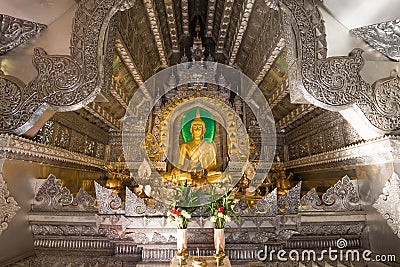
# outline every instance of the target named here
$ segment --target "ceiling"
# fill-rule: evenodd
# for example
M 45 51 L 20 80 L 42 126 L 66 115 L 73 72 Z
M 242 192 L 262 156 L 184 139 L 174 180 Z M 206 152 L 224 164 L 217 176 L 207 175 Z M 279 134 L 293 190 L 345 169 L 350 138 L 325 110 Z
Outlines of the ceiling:
M 287 84 L 287 64 L 285 60 L 285 50 L 274 52 L 281 37 L 281 17 L 279 12 L 268 6 L 274 6 L 272 0 L 166 0 L 162 1 L 138 0 L 132 8 L 119 14 L 116 53 L 114 59 L 113 84 L 110 92 L 106 93 L 95 102 L 77 113 L 107 130 L 114 129 L 118 130 L 121 126 L 120 120 L 129 101 L 134 92 L 144 81 L 163 68 L 180 63 L 182 56 L 191 57 L 190 47 L 196 34 L 196 23 L 200 25 L 199 35 L 205 47 L 205 57 L 211 56 L 215 61 L 233 66 L 243 72 L 257 83 L 272 107 L 278 130 L 282 132 L 293 127 L 297 123 L 287 117 L 292 113 L 300 113 L 308 116 L 319 113 L 318 109 L 310 108 L 300 104 L 291 104 Z M 317 3 L 321 9 L 330 14 L 340 23 L 348 29 L 395 19 L 400 6 L 400 2 L 393 0 L 325 0 Z M 2 14 L 47 25 L 47 33 L 75 9 L 78 1 L 68 0 L 0 0 Z M 18 57 L 18 52 L 35 45 L 35 41 L 16 48 L 0 59 L 3 70 L 12 70 L 12 57 Z M 58 34 L 70 35 L 70 28 L 64 26 L 64 32 Z M 128 57 L 122 55 L 121 50 L 129 53 Z M 43 33 L 39 33 L 35 39 L 40 39 Z M 25 56 L 25 63 L 30 62 L 29 58 Z M 272 66 L 268 65 L 271 60 L 275 62 Z M 58 37 L 49 40 L 59 41 Z

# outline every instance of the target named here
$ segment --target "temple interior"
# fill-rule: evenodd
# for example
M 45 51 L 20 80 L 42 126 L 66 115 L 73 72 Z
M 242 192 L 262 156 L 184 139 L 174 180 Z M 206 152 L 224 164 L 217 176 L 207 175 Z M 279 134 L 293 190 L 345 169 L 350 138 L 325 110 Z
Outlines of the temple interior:
M 400 78 L 400 2 L 392 0 L 120 0 L 2 0 L 0 6 L 0 170 L 0 266 L 149 266 L 205 266 L 206 262 L 195 264 L 195 257 L 207 259 L 207 266 L 394 266 L 400 266 Z M 364 255 L 358 259 L 324 255 L 323 251 L 328 249 Z M 306 250 L 316 252 L 316 258 L 291 258 Z M 286 260 L 281 259 L 282 254 L 267 254 L 273 250 L 286 253 Z M 224 228 L 222 238 L 215 233 Z

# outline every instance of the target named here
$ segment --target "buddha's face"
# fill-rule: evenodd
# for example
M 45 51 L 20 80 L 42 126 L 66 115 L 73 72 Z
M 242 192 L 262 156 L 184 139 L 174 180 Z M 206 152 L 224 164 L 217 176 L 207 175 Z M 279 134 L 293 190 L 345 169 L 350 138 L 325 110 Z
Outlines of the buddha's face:
M 192 125 L 192 134 L 194 139 L 199 139 L 203 137 L 203 131 L 204 133 L 203 125 L 201 124 L 196 124 L 196 123 Z

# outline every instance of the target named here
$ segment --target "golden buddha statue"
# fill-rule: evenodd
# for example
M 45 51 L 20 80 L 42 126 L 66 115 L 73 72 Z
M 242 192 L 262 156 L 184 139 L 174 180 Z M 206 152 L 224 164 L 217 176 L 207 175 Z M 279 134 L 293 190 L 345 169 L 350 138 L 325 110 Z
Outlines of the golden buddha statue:
M 287 177 L 286 178 L 285 170 L 281 170 L 279 173 L 279 176 L 276 182 L 277 191 L 278 195 L 282 195 L 288 193 L 291 188 L 292 188 L 290 180 L 289 180 L 292 174 L 291 174 Z
M 180 144 L 178 165 L 172 171 L 170 175 L 165 175 L 164 179 L 177 183 L 183 182 L 195 186 L 201 186 L 212 182 L 220 178 L 221 172 L 217 171 L 217 160 L 216 147 L 214 143 L 203 139 L 206 129 L 206 124 L 201 118 L 199 109 L 197 109 L 196 116 L 191 123 L 190 130 L 193 140 Z
M 286 174 L 286 170 L 280 160 L 280 157 L 278 156 L 276 157 L 277 161 L 277 166 L 276 170 L 278 173 L 278 177 L 276 180 L 277 193 L 278 195 L 282 195 L 288 193 L 291 188 L 292 188 L 290 180 L 291 176 L 293 176 L 293 173 L 290 173 L 287 177 Z

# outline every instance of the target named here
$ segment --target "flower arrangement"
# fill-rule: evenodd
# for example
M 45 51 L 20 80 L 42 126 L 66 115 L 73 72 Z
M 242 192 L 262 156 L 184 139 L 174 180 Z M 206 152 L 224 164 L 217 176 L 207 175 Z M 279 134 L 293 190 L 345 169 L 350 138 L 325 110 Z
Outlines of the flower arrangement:
M 214 225 L 214 229 L 224 229 L 226 223 L 231 221 L 233 217 L 233 219 L 237 221 L 239 220 L 238 217 L 233 210 L 234 201 L 231 198 L 233 191 L 231 191 L 220 196 L 215 195 L 215 191 L 213 188 L 210 193 L 210 202 L 208 203 L 207 210 L 210 214 L 210 220 Z
M 191 188 L 186 186 L 182 183 L 177 187 L 172 196 L 173 201 L 171 209 L 167 213 L 168 222 L 176 222 L 178 229 L 187 229 L 188 224 L 191 218 L 191 214 L 196 208 L 198 197 L 196 193 Z
M 167 212 L 168 222 L 176 222 L 178 230 L 179 229 L 187 229 L 188 224 L 191 218 L 191 214 L 186 210 L 182 208 L 176 207 L 174 207 Z

